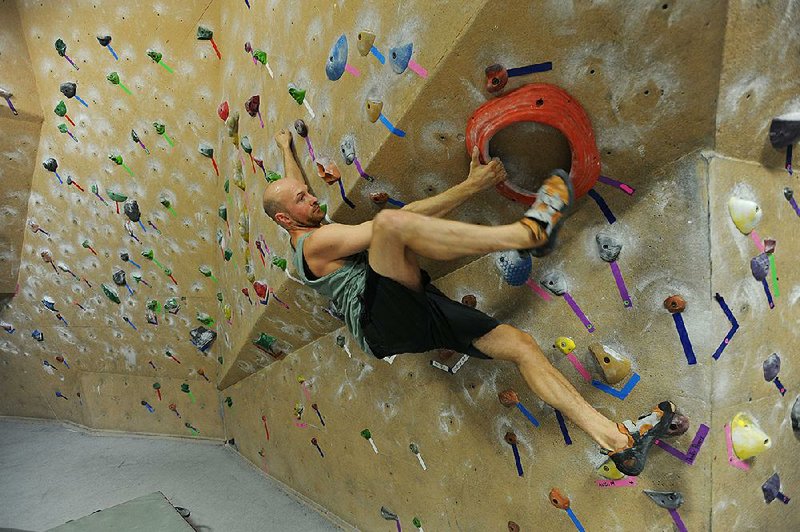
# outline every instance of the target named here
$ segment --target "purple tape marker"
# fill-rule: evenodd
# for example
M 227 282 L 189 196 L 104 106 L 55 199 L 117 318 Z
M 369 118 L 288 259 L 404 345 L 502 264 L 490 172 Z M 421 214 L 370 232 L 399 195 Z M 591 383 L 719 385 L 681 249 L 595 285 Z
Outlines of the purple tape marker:
M 307 146 L 309 153 L 309 154 L 312 159 L 312 161 L 315 161 L 315 154 L 309 136 L 306 136 L 305 141 L 306 139 Z
M 787 186 L 784 190 L 784 196 L 787 200 L 798 216 L 800 216 L 800 207 L 797 202 L 793 195 L 793 190 Z
M 687 532 L 687 529 L 682 520 L 676 509 L 670 509 L 668 510 L 674 521 L 679 532 Z
M 585 326 L 588 332 L 593 333 L 595 329 L 594 325 L 590 322 L 588 318 L 569 293 L 570 292 L 564 292 L 563 297 L 571 308 L 575 314 Z
M 375 179 L 371 176 L 365 173 L 357 157 L 355 157 L 354 160 L 355 165 L 361 177 L 371 182 Z
M 601 195 L 593 189 L 588 190 L 588 194 L 596 203 L 606 218 L 609 224 L 613 224 L 617 221 L 615 216 Z
M 615 187 L 621 190 L 625 193 L 632 196 L 635 192 L 634 188 L 624 183 L 608 177 L 600 175 L 597 180 L 607 185 Z
M 661 448 L 689 465 L 693 465 L 694 462 L 699 452 L 710 429 L 707 425 L 701 423 L 695 436 L 686 453 L 681 452 L 665 442 L 657 439 L 654 443 Z
M 620 295 L 623 302 L 624 307 L 628 308 L 632 308 L 632 302 L 629 295 L 625 282 L 618 265 L 616 261 L 614 261 L 609 263 L 610 267 L 618 289 Z

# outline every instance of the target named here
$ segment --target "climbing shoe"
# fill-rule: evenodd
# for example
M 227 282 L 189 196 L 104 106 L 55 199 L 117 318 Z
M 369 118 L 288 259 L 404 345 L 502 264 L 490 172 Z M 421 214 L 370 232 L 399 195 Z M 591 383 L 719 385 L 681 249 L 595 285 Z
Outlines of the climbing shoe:
M 656 439 L 662 438 L 669 434 L 676 408 L 672 402 L 665 401 L 660 403 L 651 412 L 640 417 L 635 423 L 628 421 L 617 423 L 618 430 L 628 438 L 628 446 L 613 451 L 605 450 L 620 471 L 625 475 L 638 476 L 644 468 L 648 452 Z
M 524 213 L 524 217 L 521 221 L 531 232 L 535 240 L 544 242 L 543 245 L 526 250 L 533 256 L 542 257 L 551 253 L 555 247 L 557 235 L 573 202 L 574 192 L 569 174 L 563 170 L 556 168 L 544 182 L 537 192 L 535 201 L 528 210 Z

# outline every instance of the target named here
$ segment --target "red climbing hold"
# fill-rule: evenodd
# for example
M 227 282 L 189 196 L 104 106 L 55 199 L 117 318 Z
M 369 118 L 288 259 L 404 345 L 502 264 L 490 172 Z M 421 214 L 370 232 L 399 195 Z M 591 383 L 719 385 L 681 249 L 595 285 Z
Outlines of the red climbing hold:
M 482 161 L 489 161 L 489 141 L 499 130 L 519 122 L 536 122 L 556 128 L 567 138 L 572 153 L 571 174 L 576 195 L 582 197 L 594 186 L 600 175 L 600 158 L 590 120 L 581 105 L 564 90 L 554 85 L 540 83 L 529 84 L 483 104 L 474 112 L 468 121 L 466 131 L 466 150 L 469 154 L 474 146 L 479 146 Z M 498 192 L 510 199 L 529 205 L 535 201 L 535 193 L 524 189 L 507 180 L 497 185 Z

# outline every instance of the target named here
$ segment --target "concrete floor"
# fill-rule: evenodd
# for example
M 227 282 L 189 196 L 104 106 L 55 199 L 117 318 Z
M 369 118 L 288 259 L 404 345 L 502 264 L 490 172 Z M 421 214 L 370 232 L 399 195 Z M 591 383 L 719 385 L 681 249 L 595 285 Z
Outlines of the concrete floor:
M 339 529 L 312 508 L 297 500 L 239 456 L 218 444 L 176 439 L 98 434 L 55 422 L 1 418 L 0 423 L 0 529 L 44 530 L 155 491 L 160 491 L 176 506 L 183 506 L 191 511 L 190 524 L 202 532 L 273 531 L 318 531 Z

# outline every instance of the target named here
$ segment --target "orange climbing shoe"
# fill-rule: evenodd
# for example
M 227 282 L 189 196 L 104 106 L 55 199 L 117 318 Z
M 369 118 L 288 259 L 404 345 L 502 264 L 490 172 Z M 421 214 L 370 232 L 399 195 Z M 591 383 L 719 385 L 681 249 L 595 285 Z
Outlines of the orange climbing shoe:
M 633 476 L 639 475 L 645 466 L 647 455 L 655 440 L 666 436 L 677 427 L 672 424 L 676 408 L 671 401 L 660 402 L 651 412 L 640 417 L 635 423 L 628 421 L 616 424 L 618 428 L 628 439 L 628 446 L 613 451 L 607 450 L 602 451 L 613 460 L 619 471 L 626 475 Z
M 544 182 L 537 192 L 535 201 L 525 213 L 521 223 L 528 227 L 536 241 L 541 242 L 539 246 L 526 250 L 535 257 L 542 257 L 550 253 L 555 247 L 557 234 L 573 202 L 574 190 L 569 174 L 563 170 L 557 169 L 552 171 L 550 176 Z

